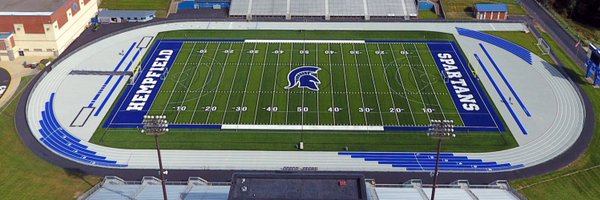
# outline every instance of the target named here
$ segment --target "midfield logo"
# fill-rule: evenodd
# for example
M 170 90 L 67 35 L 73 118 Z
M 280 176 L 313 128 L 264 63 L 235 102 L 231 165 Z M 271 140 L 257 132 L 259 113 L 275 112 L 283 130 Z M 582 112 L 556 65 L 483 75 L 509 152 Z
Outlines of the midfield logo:
M 296 68 L 289 72 L 288 77 L 288 86 L 283 87 L 286 89 L 291 89 L 295 87 L 301 88 L 305 88 L 314 91 L 318 91 L 319 89 L 318 85 L 322 82 L 315 76 L 321 68 L 314 66 L 302 66 Z

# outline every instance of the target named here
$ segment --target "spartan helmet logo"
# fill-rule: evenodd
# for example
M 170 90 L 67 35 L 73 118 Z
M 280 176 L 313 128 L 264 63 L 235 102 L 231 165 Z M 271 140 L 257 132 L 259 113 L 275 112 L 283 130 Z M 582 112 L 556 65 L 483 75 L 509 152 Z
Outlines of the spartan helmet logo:
M 289 72 L 288 77 L 288 86 L 283 87 L 286 89 L 291 89 L 295 87 L 309 89 L 313 91 L 318 91 L 319 89 L 318 85 L 322 82 L 315 76 L 321 68 L 314 66 L 302 66 L 296 68 Z

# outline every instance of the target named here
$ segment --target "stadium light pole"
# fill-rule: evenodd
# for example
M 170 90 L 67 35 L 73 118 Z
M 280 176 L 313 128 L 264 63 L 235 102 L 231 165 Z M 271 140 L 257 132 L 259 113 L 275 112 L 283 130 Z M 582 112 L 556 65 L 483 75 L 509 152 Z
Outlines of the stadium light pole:
M 433 181 L 431 196 L 431 200 L 435 200 L 435 190 L 436 190 L 438 174 L 440 157 L 442 140 L 451 138 L 455 137 L 454 130 L 454 124 L 453 120 L 431 120 L 431 126 L 429 129 L 428 136 L 438 140 L 437 145 L 437 153 Z
M 160 150 L 159 136 L 164 134 L 169 131 L 168 127 L 168 123 L 165 115 L 145 115 L 143 121 L 143 129 L 140 131 L 145 134 L 154 136 L 155 140 L 158 157 L 159 167 L 159 171 L 162 187 L 163 195 L 163 199 L 166 200 L 168 199 L 166 189 L 165 175 L 166 173 L 163 168 L 161 155 Z

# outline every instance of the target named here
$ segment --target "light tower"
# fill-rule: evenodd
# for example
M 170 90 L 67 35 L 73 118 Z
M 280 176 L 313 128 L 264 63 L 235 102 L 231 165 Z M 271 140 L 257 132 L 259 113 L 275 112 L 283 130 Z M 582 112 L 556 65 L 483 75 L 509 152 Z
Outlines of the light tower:
M 163 195 L 163 199 L 166 200 L 168 199 L 167 195 L 166 188 L 165 176 L 167 172 L 163 169 L 162 160 L 160 150 L 159 136 L 164 134 L 169 131 L 168 126 L 168 122 L 165 115 L 145 115 L 143 121 L 143 127 L 141 132 L 147 135 L 151 135 L 155 137 L 155 140 L 158 157 L 159 165 L 159 174 L 161 179 Z
M 437 181 L 439 166 L 441 147 L 442 140 L 449 139 L 455 137 L 454 130 L 454 124 L 453 120 L 431 120 L 431 126 L 429 129 L 428 136 L 434 139 L 438 139 L 437 148 L 437 152 L 435 168 L 434 173 L 433 183 L 431 196 L 431 200 L 435 200 L 435 193 Z

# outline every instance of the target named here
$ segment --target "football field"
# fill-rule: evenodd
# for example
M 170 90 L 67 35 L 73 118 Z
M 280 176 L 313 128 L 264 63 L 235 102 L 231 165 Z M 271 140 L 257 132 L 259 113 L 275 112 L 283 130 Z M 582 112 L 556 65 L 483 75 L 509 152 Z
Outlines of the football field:
M 411 42 L 305 42 L 289 42 L 185 41 L 182 46 L 170 70 L 161 77 L 164 82 L 148 113 L 166 115 L 171 124 L 219 124 L 274 125 L 371 126 L 428 126 L 432 119 L 453 119 L 456 126 L 464 126 L 463 122 L 446 85 L 447 80 L 438 68 L 427 43 Z

